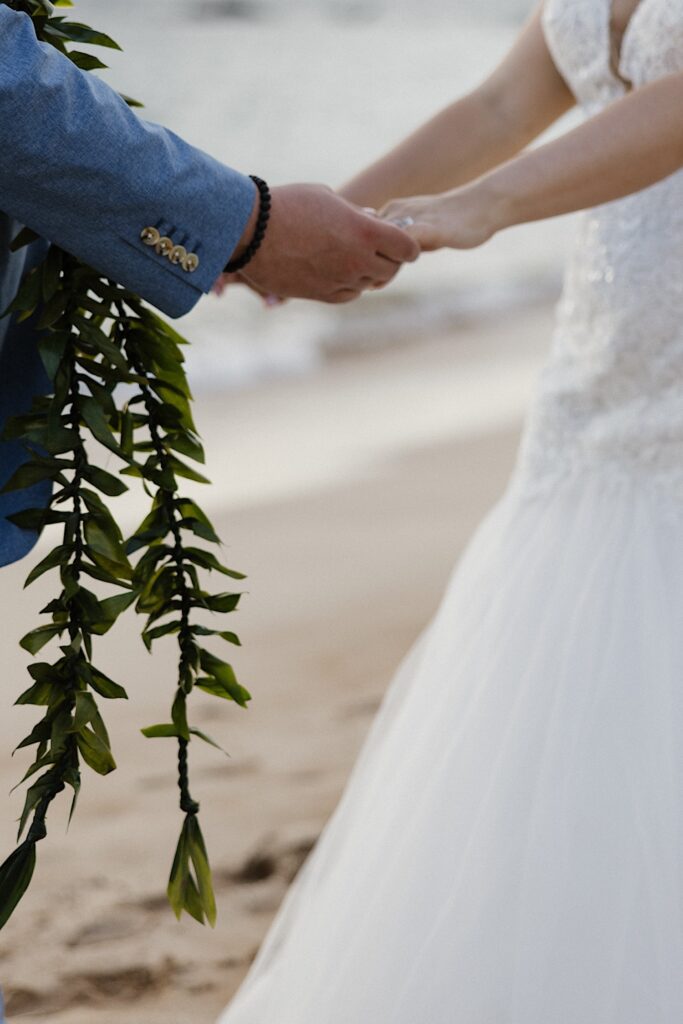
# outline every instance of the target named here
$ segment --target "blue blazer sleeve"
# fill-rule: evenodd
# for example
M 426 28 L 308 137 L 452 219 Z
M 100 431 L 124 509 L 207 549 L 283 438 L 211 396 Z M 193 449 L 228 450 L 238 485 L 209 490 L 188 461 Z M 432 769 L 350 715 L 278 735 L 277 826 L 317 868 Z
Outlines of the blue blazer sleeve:
M 234 250 L 254 205 L 255 187 L 252 181 L 187 143 L 167 129 L 139 118 L 104 81 L 75 67 L 63 54 L 36 39 L 30 17 L 0 4 L 0 210 L 138 294 L 173 318 L 188 312 L 203 293 L 208 292 Z M 148 244 L 159 237 L 172 241 L 178 263 L 169 258 L 171 246 Z M 195 256 L 184 260 L 183 253 Z
M 104 82 L 80 70 L 54 48 L 37 41 L 30 18 L 0 3 L 0 312 L 8 307 L 23 275 L 45 256 L 48 239 L 138 294 L 173 318 L 188 312 L 219 275 L 242 234 L 256 197 L 253 182 L 159 126 L 140 119 Z M 40 360 L 34 321 L 0 318 L 0 431 L 9 417 L 29 410 L 34 396 L 49 393 L 50 385 Z M 37 533 L 14 526 L 5 516 L 24 508 L 45 506 L 51 498 L 48 482 L 0 495 L 0 566 L 19 559 L 35 545 Z M 0 488 L 27 457 L 18 442 L 0 441 Z M 23 223 L 36 230 L 41 240 L 12 254 L 9 245 Z M 193 258 L 173 262 L 168 249 Z M 164 240 L 159 247 L 147 244 L 143 237 Z

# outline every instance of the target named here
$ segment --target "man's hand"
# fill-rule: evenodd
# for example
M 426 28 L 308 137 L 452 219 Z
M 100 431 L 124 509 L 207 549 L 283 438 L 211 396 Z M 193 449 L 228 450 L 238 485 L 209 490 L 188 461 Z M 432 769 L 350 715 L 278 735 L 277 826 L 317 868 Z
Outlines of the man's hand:
M 406 232 L 352 205 L 324 186 L 303 184 L 273 188 L 271 215 L 264 241 L 254 257 L 238 275 L 225 275 L 218 280 L 216 290 L 220 291 L 222 282 L 239 279 L 261 294 L 290 298 L 296 297 L 332 303 L 347 302 L 358 297 L 365 289 L 383 287 L 396 275 L 402 263 L 415 261 L 421 248 Z M 254 211 L 233 257 L 238 256 L 251 239 L 258 210 L 258 199 Z

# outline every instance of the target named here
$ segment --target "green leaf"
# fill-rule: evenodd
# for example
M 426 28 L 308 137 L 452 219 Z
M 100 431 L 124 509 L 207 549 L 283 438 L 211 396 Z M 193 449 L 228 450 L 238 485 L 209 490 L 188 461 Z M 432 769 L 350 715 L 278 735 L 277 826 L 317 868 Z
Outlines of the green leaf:
M 66 753 L 67 749 L 73 750 L 73 744 L 71 734 L 71 729 L 72 717 L 70 707 L 65 701 L 60 707 L 52 722 L 50 740 L 50 748 L 55 759 L 59 759 Z
M 200 829 L 195 815 L 188 814 L 184 821 L 173 862 L 167 890 L 168 899 L 177 917 L 185 911 L 202 924 L 205 919 L 213 926 L 216 919 L 216 909 L 207 854 Z M 191 865 L 194 870 L 194 878 L 191 869 Z
M 89 547 L 86 546 L 87 553 L 93 561 L 109 578 L 109 582 L 113 579 L 117 585 L 122 585 L 129 582 L 132 578 L 132 568 L 127 559 L 119 561 L 115 561 Z M 84 570 L 85 572 L 87 563 L 84 563 Z
M 173 326 L 160 316 L 148 308 L 146 308 L 145 313 L 147 317 L 165 337 L 171 341 L 177 346 L 183 346 L 188 344 L 187 339 L 180 334 Z M 176 357 L 182 361 L 182 353 L 177 352 Z
M 123 593 L 112 596 L 101 601 L 100 606 L 105 615 L 105 621 L 115 622 L 123 611 L 124 611 L 136 600 L 136 594 L 132 589 Z
M 85 726 L 76 736 L 79 751 L 85 762 L 98 774 L 105 775 L 116 769 L 116 765 L 109 746 L 93 731 Z
M 105 520 L 114 519 L 108 507 L 104 502 L 101 496 L 97 492 L 82 486 L 80 494 L 88 510 L 97 518 L 101 518 Z M 116 526 L 117 536 L 120 532 Z
M 125 408 L 120 417 L 121 445 L 122 452 L 127 458 L 131 458 L 133 454 L 133 438 L 134 424 L 133 415 Z
M 96 56 L 80 51 L 74 50 L 70 50 L 68 54 L 70 60 L 78 67 L 82 70 L 89 71 L 100 69 L 106 69 L 108 66 L 101 61 Z
M 54 685 L 48 681 L 44 680 L 38 680 L 29 688 L 22 693 L 15 701 L 15 705 L 25 705 L 48 706 L 52 701 L 54 694 Z
M 73 318 L 75 324 L 78 328 L 81 338 L 88 344 L 94 346 L 112 364 L 126 374 L 129 368 L 127 360 L 122 352 L 95 323 L 95 318 L 88 318 L 78 315 Z
M 36 860 L 35 842 L 25 841 L 10 855 L 0 867 L 0 929 L 6 924 L 28 887 L 33 876 Z
M 39 626 L 28 633 L 20 640 L 20 646 L 31 654 L 35 654 L 53 638 L 63 631 L 64 626 L 51 624 Z
M 46 509 L 27 509 L 19 512 L 10 514 L 6 516 L 8 520 L 23 529 L 35 530 L 40 531 L 46 523 L 52 518 Z M 61 521 L 64 522 L 67 518 L 65 514 Z
M 141 108 L 145 105 L 141 102 L 123 93 L 119 93 L 120 98 L 131 108 Z
M 154 612 L 165 614 L 163 610 L 177 592 L 177 571 L 173 565 L 167 564 L 158 567 L 147 579 L 140 592 L 136 611 L 150 613 Z
M 196 815 L 191 815 L 188 826 L 190 854 L 196 877 L 202 908 L 210 925 L 214 928 L 216 921 L 216 906 L 208 857 L 200 827 Z
M 97 705 L 92 695 L 85 691 L 77 691 L 75 695 L 75 709 L 73 727 L 73 732 L 79 732 L 84 726 L 89 724 L 98 714 L 98 710 Z
M 78 434 L 74 430 L 58 425 L 52 425 L 48 425 L 45 447 L 49 454 L 56 455 L 72 451 L 78 446 Z
M 23 320 L 34 311 L 41 299 L 42 285 L 40 266 L 27 273 L 23 279 L 18 292 L 10 307 L 13 312 L 25 314 L 19 317 L 19 320 Z
M 40 463 L 29 461 L 19 466 L 12 476 L 4 485 L 0 491 L 0 493 L 6 493 L 12 491 L 29 487 L 41 481 L 58 476 L 59 472 L 58 466 L 45 463 Z
M 102 517 L 89 516 L 85 521 L 84 532 L 87 545 L 96 552 L 103 554 L 108 559 L 116 563 L 121 562 L 125 564 L 127 560 L 123 547 L 123 543 L 116 524 L 111 518 L 107 521 Z
M 126 541 L 126 551 L 129 555 L 153 541 L 165 538 L 170 529 L 167 514 L 164 508 L 160 504 L 148 514 L 132 536 Z
M 159 724 L 141 729 L 142 734 L 148 738 L 178 738 L 178 729 L 174 724 L 171 723 L 167 724 Z
M 67 545 L 58 545 L 31 570 L 24 583 L 24 589 L 46 572 L 59 566 L 68 556 L 71 548 Z
M 204 606 L 212 611 L 220 613 L 228 613 L 234 611 L 242 595 L 240 594 L 223 593 L 215 595 L 208 595 L 204 600 Z
M 69 299 L 69 295 L 66 290 L 55 292 L 51 297 L 43 306 L 41 310 L 38 322 L 38 326 L 41 330 L 54 325 L 64 313 L 68 304 Z M 50 378 L 54 380 L 54 375 L 48 371 Z M 48 334 L 48 338 L 53 337 Z
M 241 641 L 235 632 L 215 630 L 201 625 L 196 625 L 191 627 L 192 633 L 198 636 L 217 636 L 234 645 L 241 646 Z
M 84 44 L 97 45 L 118 50 L 122 49 L 112 38 L 83 24 L 75 22 L 66 22 L 59 19 L 53 19 L 49 27 L 52 35 L 74 42 Z M 45 32 L 47 33 L 47 26 Z
M 152 643 L 155 640 L 166 635 L 177 633 L 180 628 L 182 622 L 178 619 L 174 619 L 169 622 L 150 630 L 144 630 L 142 633 L 142 638 L 148 650 L 151 651 Z
M 169 463 L 174 474 L 178 476 L 186 478 L 199 483 L 208 484 L 211 482 L 208 478 L 198 472 L 174 456 L 170 456 Z
M 188 814 L 184 821 L 176 849 L 170 875 L 167 891 L 168 899 L 178 919 L 184 910 L 188 910 L 199 922 L 203 924 L 203 914 L 192 911 L 200 897 L 189 874 L 189 846 L 187 832 Z M 188 902 L 188 890 L 192 885 L 196 891 Z
M 96 710 L 91 722 L 92 728 L 94 732 L 107 747 L 110 747 L 110 739 L 105 725 L 98 711 Z
M 80 399 L 80 411 L 84 421 L 96 439 L 103 445 L 117 454 L 119 451 L 119 446 L 109 424 L 106 419 L 99 404 L 94 398 L 87 396 Z
M 170 448 L 176 450 L 202 464 L 205 462 L 205 452 L 199 438 L 188 432 L 174 434 L 167 434 L 164 440 L 166 445 Z
M 120 571 L 112 572 L 96 564 L 90 564 L 85 561 L 82 565 L 82 572 L 93 578 L 112 585 L 121 585 L 122 580 Z
M 37 723 L 28 735 L 17 745 L 16 750 L 22 749 L 32 745 L 45 743 L 49 739 L 50 733 L 50 720 L 46 717 Z
M 88 481 L 95 487 L 103 493 L 109 496 L 118 496 L 127 491 L 128 487 L 125 482 L 118 477 L 96 466 L 88 465 L 83 474 Z
M 172 721 L 177 731 L 177 735 L 185 740 L 189 740 L 189 731 L 187 719 L 186 696 L 185 692 L 179 688 L 176 693 L 172 707 Z
M 54 756 L 51 750 L 47 754 L 33 762 L 31 766 L 27 770 L 21 780 L 14 786 L 10 792 L 14 792 L 17 788 L 39 771 L 54 763 Z
M 34 662 L 28 666 L 28 671 L 32 678 L 37 681 L 42 680 L 58 684 L 62 688 L 64 681 L 64 677 L 59 663 L 55 665 L 47 662 Z
M 251 698 L 251 694 L 237 682 L 232 686 L 228 686 L 220 680 L 214 677 L 205 676 L 207 677 L 198 677 L 195 682 L 196 687 L 210 695 L 222 698 L 228 700 L 232 700 L 240 706 L 246 709 L 248 702 Z
M 195 683 L 198 687 L 208 693 L 228 699 L 232 699 L 242 707 L 246 707 L 252 695 L 237 680 L 233 668 L 219 658 L 204 649 L 200 656 L 201 667 L 209 678 L 200 677 Z
M 90 671 L 91 675 L 89 685 L 101 696 L 108 699 L 127 699 L 127 694 L 124 688 L 112 680 L 103 673 L 91 666 Z
M 102 612 L 100 602 L 94 593 L 81 585 L 79 580 L 76 585 L 76 589 L 71 597 L 71 606 L 73 610 L 77 611 L 79 620 L 88 626 L 93 623 L 101 622 L 102 616 Z M 69 574 L 64 571 L 62 571 L 62 579 L 66 589 L 66 584 L 69 580 Z
M 184 556 L 193 563 L 210 571 L 215 570 L 236 579 L 246 579 L 245 575 L 230 569 L 221 564 L 213 553 L 193 546 L 189 546 L 184 549 Z
M 90 391 L 92 396 L 99 404 L 106 418 L 109 419 L 112 430 L 117 419 L 118 413 L 112 394 L 112 386 L 110 382 L 106 387 L 95 379 L 94 375 L 89 375 L 84 382 Z
M 49 332 L 41 337 L 38 343 L 39 352 L 44 366 L 50 380 L 54 381 L 60 364 L 64 356 L 68 342 L 68 334 L 59 332 Z
M 230 757 L 229 753 L 214 740 L 202 731 L 194 727 L 190 727 L 189 731 L 191 735 L 196 736 L 211 746 L 217 749 L 229 757 Z
M 182 525 L 193 529 L 190 524 L 196 523 L 200 524 L 206 528 L 206 532 L 202 535 L 198 530 L 194 529 L 194 532 L 208 540 L 217 543 L 221 543 L 210 520 L 200 507 L 193 500 L 185 498 L 180 498 L 175 501 L 175 506 L 179 514 L 182 518 Z
M 30 786 L 26 793 L 24 805 L 19 823 L 18 833 L 19 837 L 22 835 L 26 824 L 31 813 L 54 788 L 54 775 L 51 769 Z

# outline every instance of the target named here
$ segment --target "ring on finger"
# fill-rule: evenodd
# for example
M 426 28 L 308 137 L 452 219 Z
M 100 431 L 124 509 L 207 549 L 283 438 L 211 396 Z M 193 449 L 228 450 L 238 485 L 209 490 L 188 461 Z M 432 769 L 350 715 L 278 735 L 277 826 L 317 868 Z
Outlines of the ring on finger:
M 390 220 L 394 224 L 399 228 L 404 229 L 413 226 L 415 223 L 414 217 L 408 216 Z

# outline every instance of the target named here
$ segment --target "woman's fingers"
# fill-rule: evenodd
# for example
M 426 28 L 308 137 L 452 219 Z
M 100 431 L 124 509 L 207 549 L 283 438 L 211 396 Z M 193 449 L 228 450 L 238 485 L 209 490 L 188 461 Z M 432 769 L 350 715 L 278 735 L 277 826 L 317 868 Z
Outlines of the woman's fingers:
M 429 252 L 434 251 L 444 246 L 444 241 L 440 229 L 434 224 L 429 223 L 427 220 L 417 221 L 405 230 L 416 240 L 419 245 L 422 252 Z

